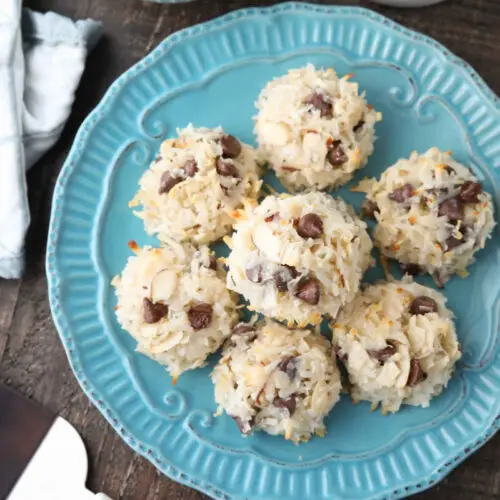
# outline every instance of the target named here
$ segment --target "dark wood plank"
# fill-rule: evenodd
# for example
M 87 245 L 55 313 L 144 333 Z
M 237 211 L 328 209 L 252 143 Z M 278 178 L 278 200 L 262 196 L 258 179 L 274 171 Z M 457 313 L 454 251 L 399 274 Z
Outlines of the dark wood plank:
M 135 454 L 126 446 L 84 395 L 72 374 L 52 322 L 48 303 L 44 270 L 44 255 L 52 190 L 57 175 L 79 125 L 114 79 L 153 48 L 166 36 L 177 30 L 212 18 L 240 7 L 272 5 L 275 0 L 199 0 L 191 4 L 170 6 L 144 3 L 138 0 L 25 0 L 26 6 L 42 11 L 52 10 L 76 18 L 92 17 L 104 21 L 106 35 L 89 59 L 71 118 L 58 145 L 41 160 L 28 176 L 32 221 L 28 237 L 27 255 L 28 265 L 25 279 L 17 281 L 0 281 L 0 381 L 5 382 L 62 415 L 74 424 L 86 442 L 90 458 L 89 486 L 95 491 L 104 491 L 117 500 L 201 500 L 207 496 L 175 483 L 157 473 L 153 466 Z M 393 9 L 364 1 L 355 2 L 339 1 L 334 3 L 368 6 L 409 27 L 430 35 L 473 65 L 495 92 L 500 93 L 500 3 L 496 0 L 449 0 L 435 7 L 411 10 Z M 492 500 L 500 497 L 500 474 L 496 465 L 500 452 L 500 438 L 493 439 L 436 487 L 415 497 L 424 500 Z M 330 4 L 329 0 L 320 0 L 315 3 Z

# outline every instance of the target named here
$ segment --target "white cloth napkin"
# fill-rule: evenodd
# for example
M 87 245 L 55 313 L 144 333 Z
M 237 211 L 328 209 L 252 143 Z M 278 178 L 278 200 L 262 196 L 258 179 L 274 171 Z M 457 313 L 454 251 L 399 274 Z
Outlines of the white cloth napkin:
M 40 14 L 21 8 L 21 0 L 0 0 L 0 277 L 17 278 L 22 275 L 24 264 L 24 239 L 30 220 L 25 173 L 58 139 L 70 113 L 75 91 L 82 75 L 88 50 L 98 39 L 101 33 L 101 24 L 90 20 L 76 22 L 53 13 Z

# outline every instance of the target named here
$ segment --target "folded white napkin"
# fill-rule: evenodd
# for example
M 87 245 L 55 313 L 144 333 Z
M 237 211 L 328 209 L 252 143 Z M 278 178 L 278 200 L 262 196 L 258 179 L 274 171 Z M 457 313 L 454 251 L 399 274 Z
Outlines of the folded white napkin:
M 19 278 L 22 274 L 24 263 L 24 238 L 30 220 L 25 173 L 58 139 L 69 115 L 74 98 L 74 94 L 83 72 L 87 53 L 101 35 L 101 24 L 88 20 L 75 22 L 53 13 L 41 14 L 21 9 L 21 0 L 0 0 L 0 278 Z

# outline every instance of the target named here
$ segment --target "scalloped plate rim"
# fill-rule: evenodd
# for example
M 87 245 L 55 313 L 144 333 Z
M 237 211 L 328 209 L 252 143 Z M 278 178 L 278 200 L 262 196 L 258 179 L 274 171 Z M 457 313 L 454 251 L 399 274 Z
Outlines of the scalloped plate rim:
M 60 277 L 56 263 L 57 258 L 50 248 L 56 248 L 60 220 L 57 209 L 56 201 L 63 191 L 68 179 L 75 171 L 74 157 L 87 142 L 91 131 L 100 120 L 93 122 L 101 111 L 115 99 L 119 91 L 130 78 L 147 69 L 156 59 L 173 39 L 191 33 L 201 35 L 217 26 L 221 28 L 236 21 L 258 15 L 269 15 L 299 9 L 320 13 L 360 16 L 384 25 L 436 50 L 461 71 L 465 71 L 471 79 L 475 88 L 479 92 L 498 109 L 500 109 L 500 99 L 476 71 L 468 62 L 449 51 L 446 47 L 429 36 L 408 28 L 386 17 L 367 8 L 352 6 L 320 5 L 301 2 L 287 2 L 267 7 L 254 7 L 236 10 L 210 20 L 180 30 L 169 35 L 152 51 L 147 54 L 122 74 L 112 83 L 99 102 L 82 123 L 56 181 L 51 209 L 46 258 L 46 271 L 49 300 L 53 320 L 60 337 L 70 365 L 83 391 L 127 445 L 158 468 L 158 460 L 166 465 L 160 471 L 173 480 L 202 492 L 214 498 L 229 500 L 238 500 L 242 498 L 229 494 L 205 481 L 190 477 L 163 457 L 157 459 L 148 447 L 136 439 L 132 435 L 101 399 L 100 393 L 84 374 L 80 366 L 80 355 L 71 334 L 64 326 L 65 317 L 58 306 Z M 423 491 L 435 485 L 445 477 L 458 465 L 495 435 L 500 427 L 500 415 L 496 415 L 487 428 L 463 445 L 463 450 L 453 459 L 442 465 L 431 475 L 419 481 L 405 482 L 405 486 L 395 490 L 393 486 L 369 498 L 373 500 L 404 498 L 408 495 Z M 182 43 L 182 38 L 171 44 Z M 151 57 L 151 61 L 144 61 L 145 57 Z

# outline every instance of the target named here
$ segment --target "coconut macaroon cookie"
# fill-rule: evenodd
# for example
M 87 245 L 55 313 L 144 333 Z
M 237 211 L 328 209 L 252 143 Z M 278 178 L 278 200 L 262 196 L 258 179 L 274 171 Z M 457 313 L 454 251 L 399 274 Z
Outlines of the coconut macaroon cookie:
M 352 208 L 340 200 L 318 191 L 305 194 L 272 196 L 266 197 L 258 207 L 247 206 L 236 214 L 238 219 L 233 236 L 227 241 L 232 250 L 225 263 L 229 266 L 227 283 L 229 288 L 243 295 L 250 302 L 250 309 L 286 322 L 291 327 L 295 325 L 320 324 L 323 314 L 328 313 L 335 317 L 339 308 L 352 299 L 357 291 L 363 274 L 372 262 L 371 254 L 372 244 L 366 229 L 366 224 L 358 219 Z
M 379 181 L 362 181 L 359 189 L 367 191 L 367 200 L 363 205 L 365 213 L 374 215 L 377 221 L 374 233 L 375 242 L 383 254 L 404 264 L 404 269 L 415 273 L 420 270 L 430 273 L 440 287 L 454 274 L 466 275 L 466 267 L 474 261 L 474 254 L 485 245 L 495 225 L 492 199 L 491 195 L 483 191 L 481 184 L 468 168 L 454 160 L 449 153 L 440 152 L 437 148 L 432 148 L 422 155 L 413 152 L 409 159 L 400 160 L 384 172 Z
M 197 243 L 208 243 L 216 240 L 231 231 L 232 221 L 228 213 L 240 206 L 244 198 L 256 198 L 260 189 L 259 168 L 256 162 L 254 149 L 242 143 L 233 136 L 225 134 L 222 129 L 194 128 L 190 125 L 186 128 L 178 131 L 178 138 L 166 140 L 162 145 L 160 155 L 139 180 L 140 190 L 130 203 L 133 208 L 142 204 L 142 211 L 135 211 L 136 215 L 143 219 L 146 231 L 164 241 L 169 238 L 179 241 L 191 241 Z
M 137 350 L 166 366 L 175 381 L 182 372 L 203 366 L 208 355 L 216 351 L 231 332 L 233 326 L 238 321 L 237 298 L 225 286 L 225 272 L 206 246 L 198 250 L 173 243 L 167 247 L 157 248 L 145 247 L 141 249 L 132 241 L 131 248 L 137 253 L 129 259 L 121 275 L 114 278 L 113 282 L 118 300 L 116 311 L 118 321 L 138 342 Z
M 261 93 L 256 104 L 258 111 L 256 118 L 255 129 L 259 145 L 259 154 L 275 171 L 282 183 L 291 191 L 306 189 L 324 189 L 337 187 L 349 181 L 356 170 L 364 166 L 373 150 L 375 123 L 381 119 L 381 114 L 368 105 L 363 94 L 359 94 L 357 83 L 348 81 L 352 74 L 339 79 L 332 68 L 316 70 L 312 64 L 303 68 L 290 70 L 287 74 L 268 83 Z
M 230 339 L 226 342 L 222 357 L 212 373 L 212 379 L 215 385 L 215 397 L 220 412 L 224 411 L 234 419 L 243 434 L 249 434 L 254 430 L 261 430 L 274 435 L 283 435 L 294 442 L 307 441 L 314 434 L 323 436 L 326 431 L 323 420 L 338 400 L 341 387 L 339 371 L 332 355 L 330 342 L 320 335 L 307 330 L 290 330 L 277 323 L 268 320 L 258 324 L 239 324 L 234 330 Z
M 446 307 L 446 299 L 437 291 L 413 282 L 407 276 L 403 281 L 383 282 L 368 287 L 359 293 L 354 300 L 343 309 L 332 325 L 335 351 L 347 370 L 351 385 L 350 392 L 354 401 L 366 400 L 372 402 L 372 410 L 381 404 L 383 412 L 396 412 L 404 404 L 427 407 L 433 396 L 440 394 L 450 379 L 455 363 L 461 356 L 451 312 Z

